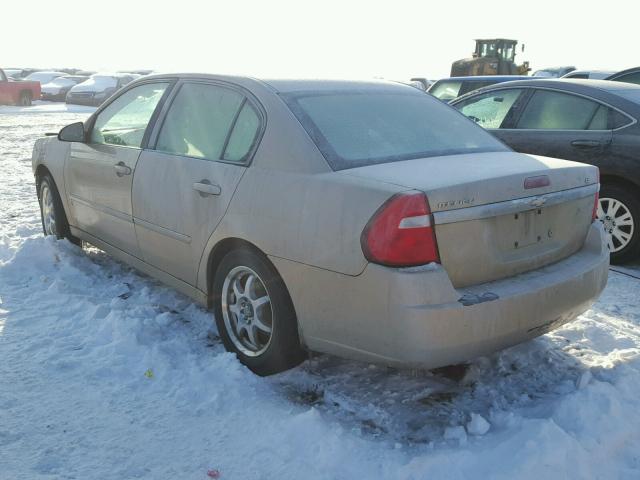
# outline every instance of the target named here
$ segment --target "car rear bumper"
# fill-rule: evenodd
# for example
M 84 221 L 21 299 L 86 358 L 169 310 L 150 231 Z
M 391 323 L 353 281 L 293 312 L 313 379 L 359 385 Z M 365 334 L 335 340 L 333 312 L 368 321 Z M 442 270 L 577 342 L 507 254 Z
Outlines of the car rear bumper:
M 309 279 L 309 272 L 299 277 L 298 285 L 291 289 L 300 323 L 302 337 L 310 349 L 366 361 L 377 362 L 399 367 L 430 368 L 459 363 L 517 344 L 545 333 L 573 319 L 588 309 L 604 289 L 608 276 L 609 254 L 601 224 L 593 223 L 581 250 L 567 258 L 542 268 L 497 281 L 455 290 L 442 266 L 436 264 L 410 269 L 392 269 L 370 264 L 360 277 L 338 280 L 337 276 Z M 324 285 L 314 287 L 313 292 L 327 292 L 317 301 L 301 291 L 299 285 L 318 280 Z M 290 286 L 289 273 L 285 267 L 285 280 Z
M 396 358 L 403 364 L 432 367 L 458 363 L 514 345 L 543 334 L 572 320 L 590 308 L 606 285 L 608 276 L 609 255 L 603 230 L 598 222 L 591 227 L 586 244 L 581 251 L 561 261 L 543 268 L 498 281 L 458 290 L 462 297 L 453 305 L 427 305 L 418 307 L 411 305 L 399 305 L 393 310 L 397 318 L 402 318 L 404 338 L 400 343 L 406 346 Z

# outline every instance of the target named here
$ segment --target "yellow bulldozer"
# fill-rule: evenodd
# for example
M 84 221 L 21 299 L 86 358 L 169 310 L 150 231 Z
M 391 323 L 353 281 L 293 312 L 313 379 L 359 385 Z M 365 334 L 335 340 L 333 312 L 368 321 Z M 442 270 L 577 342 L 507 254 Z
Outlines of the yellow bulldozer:
M 517 40 L 503 39 L 475 39 L 476 47 L 472 58 L 463 59 L 455 61 L 452 65 L 451 72 L 451 77 L 467 76 L 490 75 L 526 75 L 530 71 L 529 62 L 525 61 L 521 66 L 515 63 Z M 521 50 L 524 51 L 524 43 Z

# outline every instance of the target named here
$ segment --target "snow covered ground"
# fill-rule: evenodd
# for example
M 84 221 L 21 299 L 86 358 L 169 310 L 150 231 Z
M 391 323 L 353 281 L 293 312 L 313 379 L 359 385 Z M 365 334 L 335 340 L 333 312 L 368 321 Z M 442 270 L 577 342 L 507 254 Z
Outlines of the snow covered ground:
M 87 117 L 90 108 L 45 104 L 30 108 L 0 107 L 0 480 L 41 479 L 205 479 L 218 474 L 222 479 L 314 479 L 623 478 L 640 479 L 640 277 L 640 267 L 615 268 L 603 297 L 589 312 L 564 328 L 536 340 L 471 363 L 467 369 L 455 368 L 440 372 L 404 372 L 317 355 L 291 372 L 268 378 L 256 378 L 221 347 L 210 314 L 181 295 L 92 248 L 82 250 L 66 242 L 43 238 L 30 163 L 31 146 L 38 136 Z

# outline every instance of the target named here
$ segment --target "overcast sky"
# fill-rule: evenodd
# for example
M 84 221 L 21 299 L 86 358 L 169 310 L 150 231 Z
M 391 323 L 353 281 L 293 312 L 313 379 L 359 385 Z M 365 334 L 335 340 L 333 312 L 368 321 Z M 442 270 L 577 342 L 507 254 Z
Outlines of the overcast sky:
M 1 66 L 72 67 L 96 70 L 151 69 L 163 71 L 186 71 L 246 74 L 261 77 L 381 77 L 400 80 L 415 76 L 437 78 L 449 75 L 451 61 L 470 56 L 475 38 L 507 37 L 526 44 L 525 52 L 517 54 L 516 61 L 529 60 L 533 69 L 573 64 L 579 68 L 619 69 L 640 65 L 638 50 L 638 28 L 639 0 L 610 0 L 602 3 L 570 0 L 488 1 L 404 1 L 265 0 L 261 1 L 66 0 L 59 2 L 33 0 L 26 3 L 11 1 L 0 3 Z

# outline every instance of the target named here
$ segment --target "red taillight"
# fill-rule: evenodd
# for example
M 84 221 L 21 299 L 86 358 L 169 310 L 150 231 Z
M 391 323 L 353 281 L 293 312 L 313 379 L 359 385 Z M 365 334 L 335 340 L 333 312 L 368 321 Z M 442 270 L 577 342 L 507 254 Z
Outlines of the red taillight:
M 365 256 L 369 261 L 389 266 L 413 266 L 426 264 L 432 262 L 439 262 L 438 248 L 432 223 L 432 218 L 427 198 L 423 193 L 397 194 L 379 208 L 368 223 L 361 236 L 361 244 Z
M 592 222 L 596 220 L 597 218 L 597 214 L 599 203 L 599 192 L 596 192 L 595 197 L 595 199 L 592 211 Z
M 592 212 L 592 222 L 596 220 L 597 218 L 597 214 L 599 203 L 599 198 L 600 176 L 600 172 L 598 167 L 596 167 L 596 178 L 598 186 L 598 190 L 595 195 L 595 197 L 594 204 Z

